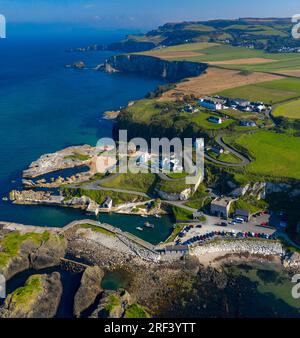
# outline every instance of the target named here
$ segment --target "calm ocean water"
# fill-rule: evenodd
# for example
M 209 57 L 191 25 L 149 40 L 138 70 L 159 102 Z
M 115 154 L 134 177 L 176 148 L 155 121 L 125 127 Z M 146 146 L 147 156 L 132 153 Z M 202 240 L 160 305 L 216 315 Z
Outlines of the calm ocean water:
M 90 69 L 84 70 L 65 69 L 63 65 L 82 60 L 91 68 L 103 62 L 113 52 L 66 53 L 65 49 L 71 47 L 85 46 L 91 43 L 104 43 L 116 41 L 123 37 L 124 32 L 104 32 L 84 30 L 80 36 L 76 30 L 55 31 L 49 28 L 43 35 L 39 26 L 31 28 L 28 34 L 24 34 L 24 26 L 15 28 L 7 39 L 0 41 L 0 161 L 0 194 L 1 198 L 14 188 L 20 188 L 20 174 L 25 167 L 44 153 L 56 151 L 67 146 L 85 144 L 95 145 L 100 137 L 111 135 L 112 121 L 102 120 L 102 113 L 107 110 L 116 109 L 126 104 L 129 100 L 141 98 L 161 82 L 156 79 L 133 75 L 117 74 L 110 75 L 102 72 L 96 72 Z M 18 222 L 26 224 L 53 226 L 62 226 L 75 219 L 86 218 L 85 213 L 77 210 L 48 207 L 17 206 L 0 200 L 0 220 Z M 123 216 L 121 225 L 117 216 L 111 216 L 112 223 L 135 233 L 133 218 Z M 170 223 L 167 219 L 163 225 L 163 234 L 151 235 L 153 241 L 160 240 L 170 231 Z M 32 34 L 36 30 L 41 34 Z M 106 222 L 110 220 L 109 216 L 105 218 Z

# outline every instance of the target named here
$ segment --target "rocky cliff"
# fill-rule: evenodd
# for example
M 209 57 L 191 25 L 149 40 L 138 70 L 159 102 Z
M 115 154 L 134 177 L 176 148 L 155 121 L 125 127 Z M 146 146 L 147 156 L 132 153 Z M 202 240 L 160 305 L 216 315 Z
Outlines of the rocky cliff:
M 124 72 L 137 73 L 144 74 L 148 76 L 162 78 L 168 80 L 166 81 L 175 82 L 181 80 L 185 78 L 197 76 L 201 75 L 207 67 L 207 65 L 203 63 L 199 63 L 187 61 L 169 61 L 150 56 L 132 54 L 134 55 L 119 55 L 113 56 L 107 59 L 103 67 L 106 71 L 110 72 L 117 71 Z
M 40 234 L 38 233 L 28 233 L 22 234 L 18 232 L 11 232 L 3 236 L 0 242 L 0 274 L 3 274 L 7 280 L 8 280 L 15 275 L 30 268 L 37 269 L 41 269 L 60 265 L 60 257 L 64 257 L 66 249 L 67 243 L 64 237 L 46 232 Z
M 74 303 L 74 316 L 79 317 L 81 313 L 91 305 L 93 304 L 96 298 L 102 290 L 101 286 L 101 282 L 104 275 L 104 273 L 97 265 L 92 267 L 88 267 L 83 274 L 80 286 L 75 296 Z
M 7 297 L 4 304 L 0 309 L 0 318 L 51 318 L 55 316 L 60 302 L 63 289 L 59 273 L 55 272 L 50 275 L 33 275 L 27 280 L 24 286 L 17 289 Z

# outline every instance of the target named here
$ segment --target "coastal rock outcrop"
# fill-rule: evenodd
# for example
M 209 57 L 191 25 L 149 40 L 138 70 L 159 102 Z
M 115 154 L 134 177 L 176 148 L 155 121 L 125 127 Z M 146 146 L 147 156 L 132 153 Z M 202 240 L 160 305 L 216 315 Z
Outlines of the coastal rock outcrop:
M 199 63 L 187 61 L 169 61 L 160 59 L 155 57 L 143 55 L 138 55 L 133 54 L 129 55 L 119 55 L 110 57 L 105 63 L 103 69 L 110 72 L 115 71 L 134 73 L 139 73 L 144 74 L 148 76 L 162 78 L 172 82 L 178 81 L 188 77 L 192 77 L 201 75 L 206 69 L 207 65 L 203 63 Z
M 23 171 L 23 178 L 33 178 L 55 171 L 87 165 L 91 162 L 91 158 L 97 154 L 98 150 L 94 147 L 87 145 L 81 146 L 74 146 L 63 149 L 54 153 L 46 154 L 43 155 L 38 159 L 30 164 L 30 165 L 27 169 Z
M 98 305 L 97 309 L 92 313 L 91 318 L 119 318 L 123 317 L 126 309 L 128 305 L 132 304 L 132 300 L 130 294 L 125 290 L 118 291 L 104 291 Z
M 53 318 L 57 312 L 58 307 L 60 303 L 63 288 L 61 282 L 60 275 L 57 271 L 49 275 L 34 275 L 28 278 L 24 286 L 15 290 L 13 293 L 8 295 L 3 306 L 0 310 L 0 318 Z
M 52 195 L 52 193 L 47 191 L 42 191 L 26 190 L 20 191 L 16 190 L 12 190 L 9 195 L 9 199 L 13 202 L 17 204 L 48 204 L 59 205 L 63 202 L 64 197 L 56 195 Z
M 173 201 L 185 201 L 189 199 L 193 192 L 193 189 L 191 188 L 187 188 L 181 192 L 175 193 L 167 192 L 160 190 L 156 190 L 157 195 L 162 199 L 164 200 Z
M 60 264 L 60 258 L 65 256 L 66 248 L 67 246 L 64 237 L 56 234 L 51 234 L 46 232 L 42 233 L 29 233 L 21 234 L 18 232 L 11 232 L 7 235 L 9 238 L 5 236 L 0 243 L 0 257 L 2 257 L 2 263 L 0 266 L 0 274 L 3 274 L 7 280 L 8 280 L 15 275 L 30 268 L 39 269 L 57 266 Z
M 101 282 L 104 275 L 104 272 L 97 265 L 92 267 L 88 267 L 83 274 L 79 288 L 75 296 L 74 301 L 74 316 L 79 317 L 82 312 L 95 302 L 96 297 L 99 295 L 102 290 L 101 286 Z
M 65 256 L 66 251 L 67 247 L 67 242 L 63 236 L 51 235 L 47 241 L 42 243 L 36 250 L 31 253 L 29 257 L 30 261 L 30 266 L 37 270 L 49 267 L 56 266 L 60 265 L 60 258 Z
M 255 182 L 249 183 L 243 186 L 238 187 L 237 185 L 230 181 L 228 181 L 227 184 L 230 188 L 234 188 L 233 189 L 230 194 L 230 195 L 234 197 L 238 197 L 246 195 L 254 196 L 258 199 L 265 199 L 267 195 L 274 193 L 288 193 L 291 197 L 295 197 L 300 195 L 300 186 L 286 183 L 261 182 Z

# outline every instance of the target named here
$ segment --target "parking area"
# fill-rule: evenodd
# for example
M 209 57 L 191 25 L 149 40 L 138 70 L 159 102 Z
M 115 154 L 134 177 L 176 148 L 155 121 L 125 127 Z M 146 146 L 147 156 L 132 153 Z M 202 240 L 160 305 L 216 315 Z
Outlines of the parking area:
M 239 238 L 240 237 L 255 237 L 268 238 L 276 232 L 276 228 L 268 226 L 264 226 L 260 224 L 269 224 L 270 219 L 270 215 L 264 214 L 257 217 L 253 217 L 250 222 L 245 222 L 241 224 L 231 224 L 232 220 L 228 220 L 224 221 L 217 217 L 209 216 L 206 215 L 206 222 L 198 222 L 187 226 L 182 237 L 178 236 L 179 242 L 177 243 L 185 243 L 193 238 L 198 237 L 204 236 L 208 234 L 213 237 L 218 236 L 225 236 L 227 234 L 235 238 L 237 234 Z M 227 224 L 227 226 L 221 226 L 222 222 Z

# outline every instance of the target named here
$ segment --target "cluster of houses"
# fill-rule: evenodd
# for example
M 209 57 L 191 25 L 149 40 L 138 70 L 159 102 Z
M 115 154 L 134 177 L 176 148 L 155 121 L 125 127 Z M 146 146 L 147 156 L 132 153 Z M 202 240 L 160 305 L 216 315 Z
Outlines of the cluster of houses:
M 158 171 L 160 170 L 169 172 L 180 173 L 184 171 L 181 160 L 177 158 L 175 153 L 171 153 L 170 156 L 152 156 L 154 155 L 147 153 L 149 152 L 144 152 L 139 156 L 137 160 L 137 164 L 148 166 L 150 161 L 151 161 L 151 168 Z
M 225 219 L 229 218 L 231 205 L 235 200 L 236 199 L 225 197 L 219 197 L 212 201 L 210 210 L 212 215 L 218 217 Z M 240 218 L 247 222 L 251 219 L 251 215 L 249 211 L 240 209 L 235 211 L 234 216 L 236 218 Z
M 195 113 L 199 111 L 199 109 L 190 104 L 186 104 L 183 109 L 184 112 Z
M 300 47 L 282 47 L 278 49 L 277 52 L 282 53 L 300 53 Z
M 251 102 L 247 100 L 243 99 L 235 99 L 227 98 L 220 96 L 205 96 L 207 97 L 200 98 L 198 102 L 200 106 L 213 111 L 224 110 L 229 109 L 238 110 L 244 112 L 255 112 L 260 113 L 270 108 L 262 102 Z

